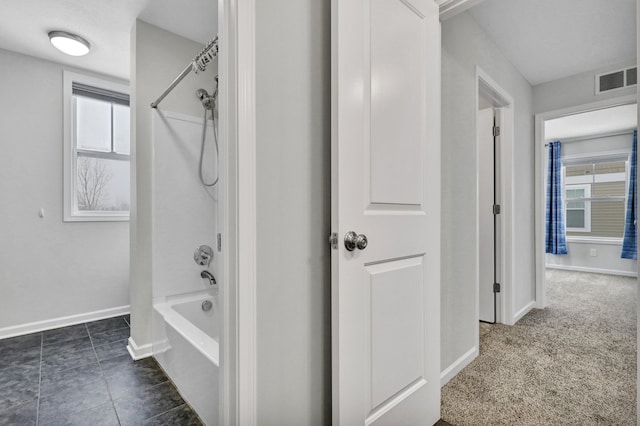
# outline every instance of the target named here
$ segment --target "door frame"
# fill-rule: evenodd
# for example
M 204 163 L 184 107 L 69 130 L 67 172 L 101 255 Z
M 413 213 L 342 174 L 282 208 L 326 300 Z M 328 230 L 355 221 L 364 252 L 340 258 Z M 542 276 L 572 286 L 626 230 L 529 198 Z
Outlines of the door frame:
M 573 106 L 536 114 L 534 127 L 535 133 L 534 139 L 535 173 L 535 253 L 536 291 L 536 308 L 541 309 L 546 306 L 545 293 L 546 284 L 545 275 L 545 220 L 546 198 L 545 189 L 546 175 L 545 140 L 544 125 L 545 121 L 563 117 L 612 107 L 637 103 L 638 97 L 634 94 Z
M 219 5 L 220 50 L 228 51 L 228 55 L 222 55 L 219 66 L 222 74 L 228 77 L 227 92 L 221 84 L 220 102 L 220 138 L 227 141 L 226 146 L 221 148 L 221 172 L 227 174 L 226 182 L 222 182 L 220 200 L 224 207 L 220 212 L 223 252 L 221 270 L 228 291 L 221 290 L 221 312 L 224 318 L 221 333 L 220 405 L 220 424 L 252 426 L 257 424 L 257 385 L 256 381 L 257 365 L 257 286 L 256 263 L 257 258 L 256 169 L 256 123 L 255 10 L 256 0 L 220 0 Z M 434 0 L 440 7 L 440 20 L 449 18 L 484 0 Z
M 500 231 L 499 245 L 501 253 L 499 264 L 501 283 L 501 291 L 497 298 L 497 315 L 496 322 L 512 325 L 519 319 L 513 311 L 514 302 L 513 277 L 514 270 L 513 261 L 515 259 L 513 239 L 514 232 L 513 227 L 514 198 L 513 191 L 513 152 L 514 130 L 514 114 L 515 106 L 513 97 L 505 90 L 486 72 L 480 67 L 476 65 L 475 116 L 477 130 L 479 100 L 481 92 L 493 101 L 501 128 L 499 151 L 499 160 L 497 165 L 500 177 L 499 194 L 502 209 L 499 223 Z M 479 322 L 480 250 L 480 242 L 479 203 L 480 199 L 478 141 L 476 140 L 475 148 L 476 152 L 476 192 L 475 233 L 476 239 L 475 256 L 476 296 L 475 317 Z M 476 347 L 479 348 L 479 329 L 476 333 Z
M 220 55 L 219 70 L 223 82 L 220 92 L 220 140 L 227 142 L 220 145 L 220 165 L 222 176 L 227 177 L 221 182 L 220 203 L 220 219 L 222 239 L 221 286 L 220 295 L 222 323 L 221 336 L 219 399 L 221 425 L 257 425 L 257 361 L 256 248 L 257 244 L 256 185 L 256 125 L 255 0 L 221 0 L 218 5 L 220 50 L 226 54 Z

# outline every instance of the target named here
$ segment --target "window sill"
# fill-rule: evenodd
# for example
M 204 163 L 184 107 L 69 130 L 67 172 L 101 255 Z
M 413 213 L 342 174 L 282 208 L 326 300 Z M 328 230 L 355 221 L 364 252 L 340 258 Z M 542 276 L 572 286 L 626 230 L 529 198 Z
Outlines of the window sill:
M 591 244 L 616 245 L 622 246 L 623 238 L 614 238 L 592 237 L 578 237 L 574 236 L 570 237 L 565 238 L 568 243 Z
M 73 215 L 69 216 L 65 215 L 64 222 L 127 222 L 131 219 L 129 214 L 117 215 L 108 214 L 102 215 L 97 215 L 93 214 L 91 215 Z

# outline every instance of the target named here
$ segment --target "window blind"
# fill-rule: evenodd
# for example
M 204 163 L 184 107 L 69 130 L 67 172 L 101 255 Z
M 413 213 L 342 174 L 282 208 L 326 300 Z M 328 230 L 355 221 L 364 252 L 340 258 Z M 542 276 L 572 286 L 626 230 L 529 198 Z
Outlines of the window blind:
M 73 95 L 82 96 L 105 101 L 127 106 L 129 106 L 129 95 L 109 90 L 87 85 L 81 83 L 73 82 L 72 85 L 72 91 Z

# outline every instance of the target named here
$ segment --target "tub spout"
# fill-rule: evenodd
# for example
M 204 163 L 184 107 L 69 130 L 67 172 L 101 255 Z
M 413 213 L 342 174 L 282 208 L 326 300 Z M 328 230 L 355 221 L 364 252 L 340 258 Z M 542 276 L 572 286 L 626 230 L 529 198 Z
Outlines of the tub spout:
M 218 283 L 217 282 L 214 276 L 209 271 L 205 270 L 204 269 L 201 273 L 201 277 L 209 280 L 210 285 L 214 286 Z

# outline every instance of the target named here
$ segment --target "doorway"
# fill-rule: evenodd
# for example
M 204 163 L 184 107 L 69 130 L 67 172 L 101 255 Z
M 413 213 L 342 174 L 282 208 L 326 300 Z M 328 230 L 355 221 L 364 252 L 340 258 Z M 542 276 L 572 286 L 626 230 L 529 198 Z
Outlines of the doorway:
M 620 257 L 624 219 L 624 203 L 632 130 L 637 127 L 636 97 L 632 95 L 575 107 L 538 114 L 535 119 L 536 167 L 536 285 L 537 309 L 546 307 L 546 268 L 614 275 L 637 276 L 637 263 Z M 567 167 L 563 181 L 569 191 L 581 191 L 581 198 L 572 201 L 566 237 L 568 249 L 568 255 L 553 255 L 545 253 L 547 158 L 546 141 L 560 139 L 563 145 L 563 165 Z M 616 193 L 608 192 L 602 197 L 598 196 L 603 185 L 618 185 L 621 189 Z M 622 165 L 621 173 L 603 173 L 597 171 L 618 163 Z M 576 214 L 580 216 L 579 224 L 574 223 Z M 566 130 L 558 125 L 567 122 Z M 578 170 L 580 176 L 576 176 L 572 169 Z
M 509 181 L 506 174 L 511 174 L 512 167 L 508 153 L 512 142 L 512 133 L 513 101 L 509 94 L 505 91 L 482 70 L 477 67 L 477 98 L 476 125 L 477 137 L 476 146 L 477 158 L 477 230 L 478 236 L 477 259 L 478 263 L 477 284 L 477 317 L 479 321 L 488 323 L 509 322 L 510 316 L 505 315 L 506 302 L 511 294 L 508 263 L 506 250 L 508 237 L 505 226 L 512 210 L 508 207 L 512 198 L 505 184 Z

